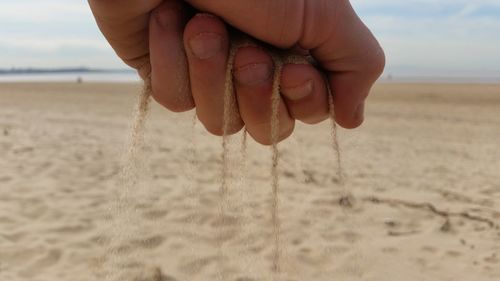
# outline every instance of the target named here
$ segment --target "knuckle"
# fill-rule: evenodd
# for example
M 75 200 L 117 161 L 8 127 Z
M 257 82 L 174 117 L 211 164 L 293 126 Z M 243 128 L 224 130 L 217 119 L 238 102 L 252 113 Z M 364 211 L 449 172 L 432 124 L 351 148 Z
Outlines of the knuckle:
M 314 49 L 328 41 L 335 30 L 335 27 L 338 26 L 337 21 L 339 17 L 337 14 L 340 6 L 340 1 L 325 1 L 320 5 L 314 1 L 310 1 L 304 0 L 302 24 L 302 33 L 300 37 L 300 45 L 307 49 Z
M 291 1 L 287 0 L 283 1 L 267 1 L 272 3 L 268 4 L 268 19 L 271 23 L 268 28 L 264 29 L 267 34 L 266 39 L 269 39 L 275 45 L 285 48 L 289 48 L 295 45 L 300 41 L 302 34 L 303 27 L 302 29 L 304 14 L 304 0 L 297 0 Z M 281 9 L 275 9 L 278 4 Z M 277 10 L 282 11 L 281 13 L 276 13 Z

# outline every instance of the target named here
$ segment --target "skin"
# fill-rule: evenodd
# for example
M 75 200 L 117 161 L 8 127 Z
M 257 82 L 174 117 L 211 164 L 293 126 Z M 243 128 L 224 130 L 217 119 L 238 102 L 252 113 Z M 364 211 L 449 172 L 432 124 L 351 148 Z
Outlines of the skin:
M 371 88 L 382 72 L 385 64 L 385 57 L 382 49 L 372 34 L 355 13 L 348 0 L 263 0 L 259 1 L 237 0 L 88 0 L 100 29 L 120 57 L 130 66 L 136 68 L 143 78 L 151 75 L 154 99 L 166 108 L 175 112 L 181 112 L 196 108 L 197 115 L 208 131 L 216 135 L 222 134 L 224 84 L 230 45 L 228 24 L 261 41 L 282 49 L 295 48 L 313 56 L 320 68 L 309 65 L 285 65 L 281 78 L 282 92 L 279 111 L 280 125 L 280 140 L 287 138 L 293 131 L 295 119 L 310 124 L 316 124 L 328 118 L 327 82 L 333 92 L 337 123 L 344 128 L 355 128 L 361 125 L 364 119 L 364 105 Z M 256 43 L 239 49 L 235 55 L 233 72 L 239 111 L 233 117 L 235 121 L 228 133 L 237 133 L 244 125 L 255 140 L 263 144 L 270 144 L 270 99 L 274 64 L 269 53 Z

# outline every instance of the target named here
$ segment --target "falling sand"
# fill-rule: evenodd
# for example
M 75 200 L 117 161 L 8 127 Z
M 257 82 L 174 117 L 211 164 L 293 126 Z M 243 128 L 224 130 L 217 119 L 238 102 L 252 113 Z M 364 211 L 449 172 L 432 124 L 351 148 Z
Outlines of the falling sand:
M 121 280 L 124 278 L 118 269 L 128 262 L 128 255 L 123 249 L 123 245 L 134 236 L 134 231 L 133 227 L 136 225 L 135 210 L 133 209 L 132 194 L 139 186 L 139 180 L 141 179 L 142 167 L 142 155 L 144 144 L 144 135 L 145 125 L 149 111 L 150 104 L 151 88 L 151 83 L 150 79 L 146 79 L 141 93 L 138 98 L 138 102 L 134 111 L 134 118 L 131 127 L 131 132 L 124 157 L 121 171 L 119 175 L 120 183 L 123 188 L 121 194 L 118 194 L 111 211 L 115 218 L 112 222 L 111 226 L 112 242 L 107 250 L 112 254 L 109 271 L 106 276 L 107 281 Z
M 271 170 L 271 192 L 272 196 L 271 205 L 271 218 L 273 230 L 273 240 L 274 246 L 272 264 L 272 269 L 278 276 L 281 271 L 281 225 L 279 215 L 279 157 L 278 143 L 279 139 L 279 105 L 281 97 L 280 83 L 282 71 L 285 64 L 309 64 L 310 62 L 304 56 L 295 54 L 287 51 L 283 52 L 275 50 L 272 53 L 272 59 L 274 63 L 274 70 L 271 100 L 271 149 L 272 153 Z M 235 106 L 233 72 L 232 74 L 235 53 L 237 49 L 248 44 L 247 42 L 237 42 L 231 47 L 228 65 L 226 75 L 226 79 L 224 101 L 224 108 L 223 162 L 223 185 L 221 189 L 221 205 L 226 203 L 227 190 L 226 181 L 228 176 L 227 172 L 229 169 L 227 161 L 227 130 L 231 121 L 230 117 L 233 112 Z M 342 173 L 340 153 L 336 126 L 333 96 L 328 85 L 328 97 L 331 127 L 331 135 L 333 148 L 336 154 L 337 164 L 337 180 L 343 189 L 341 203 L 349 198 L 345 189 Z M 242 145 L 242 152 L 245 148 L 245 140 Z M 224 217 L 224 212 L 220 214 Z M 247 136 L 245 131 L 244 138 Z
M 281 256 L 282 250 L 281 239 L 281 226 L 279 214 L 280 193 L 279 178 L 279 162 L 280 158 L 278 146 L 279 136 L 279 126 L 280 80 L 284 64 L 311 64 L 304 56 L 276 50 L 271 50 L 274 67 L 274 71 L 271 101 L 271 113 L 270 117 L 271 129 L 271 166 L 270 170 L 271 180 L 271 214 L 273 247 L 272 260 L 272 270 L 278 279 L 281 271 Z M 237 41 L 231 45 L 226 72 L 224 99 L 222 150 L 222 165 L 221 182 L 219 192 L 219 206 L 221 225 L 225 225 L 224 221 L 227 217 L 227 213 L 229 201 L 228 195 L 230 171 L 229 154 L 229 130 L 234 123 L 232 118 L 237 110 L 236 98 L 234 90 L 233 71 L 233 64 L 236 51 L 243 46 L 247 45 L 249 41 Z M 145 122 L 148 112 L 151 93 L 151 82 L 149 77 L 144 84 L 144 89 L 140 96 L 133 124 L 130 145 L 128 149 L 127 158 L 122 178 L 126 181 L 124 196 L 127 203 L 128 189 L 136 185 L 139 177 L 137 169 L 138 156 L 142 148 Z M 337 164 L 337 180 L 344 189 L 339 147 L 335 119 L 333 96 L 328 87 L 332 145 L 336 154 Z M 222 269 L 224 258 L 224 244 L 223 239 L 218 239 L 220 280 L 226 280 Z M 246 157 L 246 142 L 247 134 L 244 130 L 241 145 L 241 156 Z M 341 205 L 349 205 L 350 201 L 346 190 L 342 190 L 344 195 L 340 201 Z
M 337 181 L 328 120 L 316 126 L 298 124 L 295 134 L 280 144 L 280 207 L 282 255 L 281 281 L 440 280 L 500 281 L 499 257 L 500 181 L 500 151 L 498 147 L 500 116 L 500 85 L 378 83 L 371 96 L 370 121 L 361 129 L 345 134 L 339 129 L 347 186 L 356 190 L 354 207 L 345 209 L 338 205 L 341 190 Z M 138 181 L 139 189 L 130 189 L 132 222 L 121 220 L 123 229 L 132 231 L 121 244 L 116 243 L 112 229 L 119 218 L 108 210 L 126 187 L 118 184 L 119 158 L 126 153 L 116 144 L 126 143 L 130 134 L 131 106 L 139 96 L 139 86 L 134 83 L 0 83 L 0 167 L 0 245 L 1 281 L 68 280 L 74 281 L 107 280 L 105 274 L 117 272 L 126 278 L 112 281 L 158 281 L 158 269 L 133 279 L 140 270 L 159 267 L 163 281 L 218 281 L 219 270 L 216 239 L 220 230 L 218 190 L 221 180 L 221 138 L 209 136 L 198 121 L 194 133 L 191 128 L 194 112 L 175 114 L 163 109 L 151 99 L 151 113 L 146 123 L 145 149 L 142 153 L 144 174 Z M 274 281 L 271 271 L 273 246 L 271 221 L 270 148 L 257 145 L 248 134 L 247 161 L 241 161 L 240 149 L 242 133 L 230 137 L 231 177 L 229 183 L 230 215 L 224 228 L 226 257 L 224 271 L 228 281 Z M 116 267 L 110 267 L 115 254 L 128 254 Z M 222 119 L 223 84 L 220 93 Z M 265 107 L 269 115 L 270 101 Z M 240 171 L 245 171 L 240 183 Z

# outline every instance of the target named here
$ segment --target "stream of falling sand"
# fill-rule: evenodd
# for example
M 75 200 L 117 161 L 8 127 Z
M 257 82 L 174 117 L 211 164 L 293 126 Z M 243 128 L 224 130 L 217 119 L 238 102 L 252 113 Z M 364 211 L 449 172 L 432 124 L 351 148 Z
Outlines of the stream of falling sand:
M 278 146 L 279 136 L 279 123 L 280 85 L 282 70 L 285 63 L 298 64 L 307 64 L 311 63 L 303 56 L 287 52 L 275 52 L 272 53 L 272 59 L 274 63 L 274 70 L 271 100 L 271 152 L 271 158 L 272 162 L 271 171 L 271 214 L 273 243 L 272 264 L 272 269 L 278 279 L 281 272 L 281 224 L 279 214 L 279 204 L 280 192 L 279 185 L 279 160 L 280 158 Z M 234 90 L 233 75 L 234 59 L 236 51 L 243 46 L 247 45 L 249 41 L 238 41 L 231 45 L 227 68 L 225 85 L 224 102 L 224 111 L 223 138 L 222 145 L 223 149 L 222 156 L 222 180 L 220 192 L 220 201 L 221 219 L 225 218 L 225 211 L 227 207 L 227 194 L 228 190 L 227 181 L 229 176 L 228 149 L 228 129 L 231 124 L 231 117 L 237 105 Z M 344 187 L 339 145 L 337 137 L 337 132 L 333 99 L 330 87 L 328 87 L 328 97 L 331 126 L 332 145 L 336 154 L 337 164 L 337 178 L 342 188 L 343 197 L 348 198 Z M 224 255 L 223 242 L 219 246 L 220 261 L 222 261 Z M 221 272 L 221 280 L 225 279 Z M 246 149 L 245 144 L 242 149 Z
M 151 84 L 149 78 L 144 81 L 143 89 L 138 97 L 138 101 L 134 112 L 134 116 L 131 125 L 131 131 L 122 164 L 122 168 L 119 174 L 119 182 L 122 190 L 115 200 L 110 212 L 113 218 L 111 224 L 111 232 L 112 240 L 107 251 L 110 255 L 109 260 L 109 271 L 106 275 L 105 280 L 110 281 L 122 280 L 121 269 L 127 261 L 127 254 L 121 250 L 124 244 L 128 243 L 128 240 L 132 238 L 134 231 L 132 227 L 136 225 L 134 221 L 134 212 L 132 203 L 131 192 L 139 186 L 140 174 L 142 171 L 141 167 L 142 162 L 141 155 L 144 145 L 144 133 L 145 125 L 149 111 L 151 91 Z
M 281 224 L 279 216 L 279 172 L 278 168 L 279 162 L 279 152 L 277 144 L 279 140 L 279 106 L 281 97 L 280 96 L 280 83 L 283 66 L 283 61 L 281 57 L 277 55 L 273 55 L 273 59 L 275 67 L 272 90 L 271 101 L 271 131 L 272 153 L 271 183 L 272 189 L 272 200 L 271 211 L 273 230 L 274 248 L 273 252 L 272 269 L 278 275 L 281 271 L 281 244 L 280 240 L 281 236 Z
M 279 124 L 280 82 L 281 75 L 284 64 L 305 64 L 309 63 L 303 56 L 290 54 L 286 52 L 274 52 L 272 56 L 275 67 L 271 99 L 271 138 L 272 144 L 271 149 L 272 153 L 271 158 L 272 162 L 271 171 L 271 192 L 272 196 L 271 205 L 271 213 L 273 241 L 272 268 L 275 276 L 279 278 L 281 271 L 281 225 L 279 215 L 279 152 L 278 148 L 279 134 Z M 229 130 L 233 124 L 232 118 L 237 107 L 233 79 L 233 64 L 236 51 L 246 43 L 232 43 L 230 50 L 226 72 L 224 99 L 222 151 L 222 168 L 221 183 L 219 191 L 219 209 L 222 228 L 224 227 L 228 209 L 228 195 L 230 171 L 229 158 Z M 123 180 L 127 182 L 123 197 L 127 201 L 130 188 L 136 185 L 139 178 L 137 174 L 138 170 L 137 166 L 139 154 L 143 147 L 144 128 L 148 113 L 151 93 L 151 82 L 149 77 L 144 84 L 144 89 L 140 96 L 133 123 L 131 139 L 127 154 L 125 165 L 122 172 Z M 337 132 L 333 96 L 328 87 L 332 145 L 336 154 L 337 166 L 337 178 L 343 190 L 343 198 L 348 200 L 348 195 L 345 189 L 341 163 L 339 144 L 337 138 Z M 226 280 L 223 267 L 224 263 L 224 243 L 222 237 L 218 237 L 219 259 L 219 274 L 220 280 Z M 242 151 L 246 150 L 246 131 L 243 136 Z

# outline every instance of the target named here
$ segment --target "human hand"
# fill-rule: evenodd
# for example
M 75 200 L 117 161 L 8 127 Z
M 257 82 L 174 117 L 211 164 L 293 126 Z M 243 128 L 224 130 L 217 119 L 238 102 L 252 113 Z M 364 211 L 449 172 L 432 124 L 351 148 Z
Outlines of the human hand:
M 218 15 L 226 22 L 260 40 L 281 48 L 289 48 L 297 46 L 309 51 L 327 73 L 329 83 L 334 96 L 336 120 L 342 127 L 355 128 L 363 122 L 364 101 L 373 84 L 383 71 L 385 59 L 382 49 L 372 34 L 355 13 L 348 0 L 281 0 L 254 1 L 240 0 L 213 0 L 209 1 L 199 0 L 186 0 L 196 8 Z M 312 124 L 328 117 L 327 106 L 327 92 L 320 74 L 314 67 L 302 65 L 288 65 L 284 68 L 281 82 L 283 98 L 292 117 Z M 250 48 L 237 55 L 235 60 L 236 78 L 238 82 L 238 69 L 247 64 L 262 62 L 271 64 L 270 59 L 262 52 Z M 308 81 L 313 81 L 313 91 L 304 98 L 290 89 Z M 241 92 L 248 92 L 248 96 L 259 91 L 255 86 L 249 87 L 240 84 L 237 88 L 239 102 Z M 251 109 L 240 104 L 240 110 Z
M 231 24 L 261 40 L 282 48 L 289 48 L 297 45 L 310 51 L 328 73 L 328 81 L 334 93 L 337 123 L 347 128 L 358 127 L 363 120 L 364 101 L 373 83 L 381 73 L 384 65 L 384 58 L 382 50 L 367 28 L 362 23 L 352 9 L 348 1 L 276 1 L 267 6 L 245 0 L 188 1 L 197 8 L 215 13 Z M 188 17 L 184 5 L 178 1 L 166 1 L 156 9 L 151 18 L 149 31 L 151 66 L 138 67 L 142 75 L 151 69 L 154 96 L 157 101 L 173 111 L 184 111 L 192 108 L 196 102 L 197 115 L 210 132 L 220 135 L 222 131 L 223 91 L 229 44 L 229 37 L 224 22 L 215 17 L 200 15 L 190 19 L 183 33 L 183 27 Z M 236 132 L 245 124 L 250 134 L 261 143 L 269 143 L 270 127 L 269 120 L 272 62 L 267 52 L 260 48 L 249 46 L 239 50 L 235 58 L 236 91 L 240 113 L 230 133 Z M 295 118 L 311 124 L 328 118 L 328 93 L 320 72 L 310 65 L 286 65 L 281 79 L 282 99 L 280 107 L 280 140 L 292 133 Z M 108 1 L 108 11 L 117 16 L 121 14 L 135 20 L 115 20 L 119 25 L 101 20 L 99 25 L 114 47 L 120 56 L 130 63 L 130 58 L 147 59 L 148 45 L 140 42 L 147 42 L 149 36 L 143 30 L 149 12 L 159 1 L 144 1 L 135 5 L 139 7 L 135 10 L 128 6 L 129 13 L 116 13 L 115 8 L 110 8 L 115 1 Z M 93 6 L 98 23 L 100 12 L 105 11 L 105 6 Z M 124 31 L 116 39 L 114 29 L 128 30 L 129 40 Z M 195 55 L 195 49 L 202 50 L 201 54 Z M 135 50 L 134 56 L 130 56 L 131 50 Z M 139 17 L 134 11 L 142 12 Z M 192 38 L 200 39 L 193 43 Z M 185 44 L 186 53 L 181 42 Z M 97 0 L 91 2 L 107 2 Z

